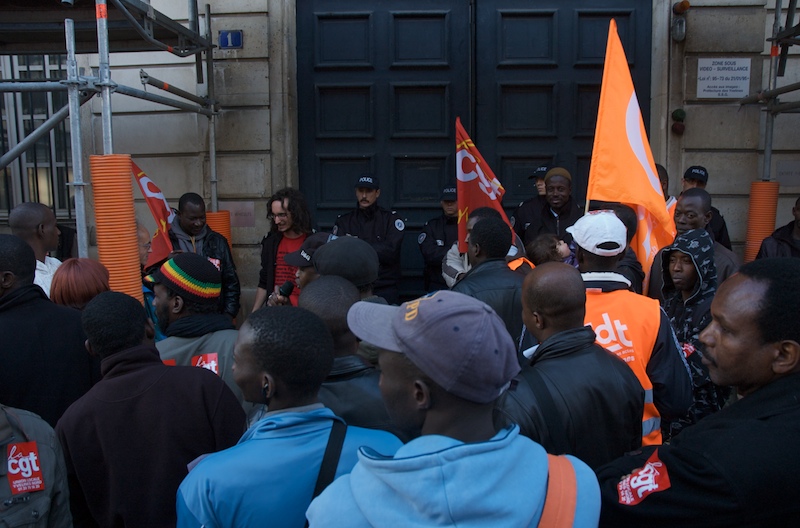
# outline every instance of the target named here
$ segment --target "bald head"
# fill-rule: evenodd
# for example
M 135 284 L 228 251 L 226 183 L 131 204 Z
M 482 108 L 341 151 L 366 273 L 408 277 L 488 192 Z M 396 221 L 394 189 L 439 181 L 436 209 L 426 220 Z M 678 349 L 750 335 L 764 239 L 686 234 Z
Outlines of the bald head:
M 52 212 L 48 207 L 42 204 L 34 202 L 25 202 L 16 206 L 9 214 L 9 225 L 14 235 L 26 240 L 35 234 L 37 227 L 48 219 Z
M 581 328 L 584 324 L 586 295 L 584 283 L 579 271 L 569 265 L 558 262 L 548 262 L 536 267 L 527 276 L 523 285 L 523 319 L 532 317 L 534 312 L 544 319 L 546 327 L 550 328 L 550 334 L 574 328 Z M 533 333 L 534 324 L 530 324 L 526 320 L 526 325 Z
M 9 225 L 13 234 L 26 241 L 34 250 L 37 260 L 44 261 L 47 252 L 57 250 L 58 246 L 60 233 L 56 224 L 56 218 L 52 210 L 43 204 L 32 202 L 24 202 L 15 207 L 9 215 Z

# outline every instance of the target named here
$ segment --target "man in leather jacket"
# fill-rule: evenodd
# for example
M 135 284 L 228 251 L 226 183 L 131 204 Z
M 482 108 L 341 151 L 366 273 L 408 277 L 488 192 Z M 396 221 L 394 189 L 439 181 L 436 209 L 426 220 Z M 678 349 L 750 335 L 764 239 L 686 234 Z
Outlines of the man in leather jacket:
M 641 443 L 644 391 L 636 376 L 622 360 L 595 343 L 596 336 L 590 327 L 584 326 L 586 292 L 579 270 L 563 263 L 549 262 L 536 267 L 524 280 L 522 318 L 528 330 L 536 337 L 540 344 L 526 351 L 531 367 L 523 370 L 517 378 L 517 384 L 503 394 L 496 403 L 495 422 L 498 427 L 518 423 L 522 434 L 541 444 L 551 454 L 572 454 L 594 468 L 639 447 Z
M 491 306 L 504 322 L 513 340 L 517 340 L 522 332 L 522 320 L 520 316 L 522 310 L 521 297 L 521 289 L 524 278 L 522 274 L 511 271 L 505 260 L 512 237 L 512 231 L 502 219 L 492 217 L 470 218 L 467 226 L 470 231 L 468 238 L 468 257 L 472 268 L 451 290 L 474 297 Z
M 200 254 L 210 260 L 220 271 L 222 275 L 222 290 L 220 311 L 233 319 L 237 316 L 240 306 L 240 284 L 230 248 L 225 237 L 213 231 L 206 223 L 206 208 L 202 197 L 195 193 L 187 193 L 180 197 L 178 212 L 168 232 L 175 252 L 188 252 Z

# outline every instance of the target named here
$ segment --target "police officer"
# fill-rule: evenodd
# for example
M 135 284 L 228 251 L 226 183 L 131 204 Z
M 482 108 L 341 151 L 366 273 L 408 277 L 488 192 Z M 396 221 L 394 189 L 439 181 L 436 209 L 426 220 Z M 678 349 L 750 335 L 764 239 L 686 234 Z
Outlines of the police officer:
M 339 216 L 333 228 L 333 234 L 337 236 L 352 236 L 365 240 L 376 250 L 380 264 L 378 278 L 373 289 L 375 294 L 384 298 L 391 304 L 399 304 L 399 296 L 397 284 L 401 273 L 400 259 L 403 236 L 405 225 L 402 219 L 394 212 L 381 207 L 376 203 L 381 192 L 378 179 L 375 175 L 367 173 L 360 176 L 356 181 L 355 188 L 358 207 L 353 211 Z
M 450 185 L 443 189 L 440 203 L 443 211 L 441 215 L 428 221 L 423 228 L 418 238 L 419 247 L 425 262 L 424 285 L 427 292 L 448 288 L 442 276 L 442 262 L 448 250 L 458 238 L 458 216 L 457 191 L 455 185 Z
M 537 194 L 534 196 L 520 203 L 510 219 L 512 225 L 515 232 L 521 239 L 525 240 L 525 232 L 530 225 L 539 216 L 542 205 L 545 201 L 545 176 L 551 167 L 546 164 L 538 167 L 527 179 L 535 179 Z

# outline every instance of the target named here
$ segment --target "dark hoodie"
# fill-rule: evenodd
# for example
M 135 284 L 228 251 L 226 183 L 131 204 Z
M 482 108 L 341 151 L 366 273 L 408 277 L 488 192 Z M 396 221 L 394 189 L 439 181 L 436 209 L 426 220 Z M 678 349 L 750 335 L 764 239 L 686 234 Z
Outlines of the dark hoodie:
M 711 321 L 710 306 L 717 289 L 717 275 L 714 258 L 714 242 L 704 229 L 695 229 L 678 235 L 672 245 L 665 248 L 661 254 L 663 283 L 662 293 L 665 300 L 663 306 L 688 362 L 692 376 L 693 392 L 693 402 L 686 417 L 674 421 L 662 423 L 662 433 L 665 441 L 680 432 L 682 428 L 722 408 L 726 395 L 726 390 L 713 384 L 709 376 L 708 369 L 701 363 L 705 349 L 699 338 L 699 334 Z M 676 290 L 669 272 L 669 262 L 670 256 L 675 250 L 691 257 L 698 279 L 689 298 L 684 300 L 680 291 Z

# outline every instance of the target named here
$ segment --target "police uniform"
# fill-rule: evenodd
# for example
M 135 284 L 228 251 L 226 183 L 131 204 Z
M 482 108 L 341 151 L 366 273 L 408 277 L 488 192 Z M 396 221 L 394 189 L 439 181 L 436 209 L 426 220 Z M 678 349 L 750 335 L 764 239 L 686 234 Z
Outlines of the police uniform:
M 401 273 L 401 249 L 405 224 L 396 212 L 387 210 L 381 207 L 376 202 L 364 209 L 357 207 L 354 211 L 341 215 L 337 219 L 333 228 L 333 234 L 337 236 L 351 236 L 359 238 L 369 243 L 377 252 L 379 259 L 379 274 L 373 288 L 374 293 L 384 298 L 390 303 L 399 304 L 399 294 L 397 286 Z M 355 188 L 363 187 L 378 189 L 376 177 L 369 175 L 362 175 L 356 183 Z
M 425 263 L 424 276 L 424 287 L 428 292 L 448 288 L 442 274 L 443 261 L 449 249 L 458 238 L 458 216 L 450 217 L 443 213 L 441 215 L 428 221 L 423 228 L 418 238 L 418 244 Z M 441 201 L 453 201 L 457 199 L 456 187 L 450 186 L 443 189 L 441 197 Z

